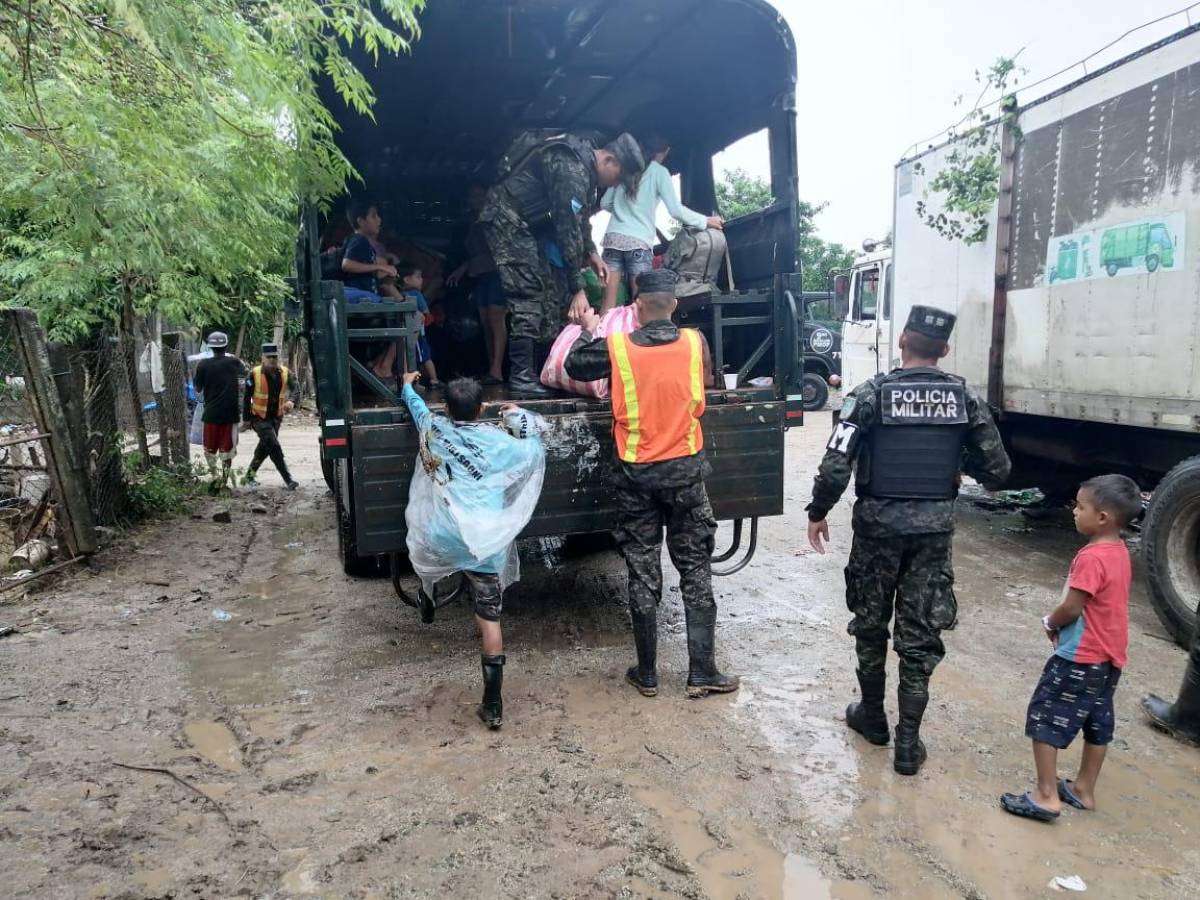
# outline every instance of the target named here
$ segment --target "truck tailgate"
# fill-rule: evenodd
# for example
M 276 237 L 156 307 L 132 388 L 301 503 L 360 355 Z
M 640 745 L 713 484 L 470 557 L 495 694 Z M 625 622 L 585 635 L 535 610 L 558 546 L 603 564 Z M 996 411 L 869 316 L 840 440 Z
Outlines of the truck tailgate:
M 723 394 L 709 395 L 709 406 L 702 420 L 706 452 L 714 470 L 706 485 L 718 520 L 782 514 L 783 508 L 783 441 L 784 403 L 777 401 L 722 402 Z M 596 532 L 613 529 L 617 514 L 609 481 L 613 449 L 610 411 L 598 403 L 594 411 L 547 415 L 553 431 L 544 438 L 547 449 L 547 467 L 541 500 L 523 536 Z M 364 555 L 403 551 L 406 531 L 404 512 L 417 453 L 417 432 L 410 423 L 353 426 L 352 435 L 353 496 L 358 552 Z

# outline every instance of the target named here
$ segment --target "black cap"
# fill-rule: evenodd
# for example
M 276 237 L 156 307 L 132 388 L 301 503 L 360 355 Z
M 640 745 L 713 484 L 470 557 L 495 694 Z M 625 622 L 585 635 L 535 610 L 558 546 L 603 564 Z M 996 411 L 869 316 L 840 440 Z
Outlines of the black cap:
M 637 178 L 645 168 L 645 161 L 640 147 L 635 138 L 629 133 L 622 133 L 605 148 L 616 156 L 622 167 L 622 181 L 631 188 L 636 182 Z
M 261 352 L 263 356 L 278 356 L 279 354 L 278 346 L 274 343 L 263 343 L 261 346 Z
M 905 326 L 905 330 L 921 334 L 937 340 L 948 341 L 953 330 L 956 320 L 956 316 L 946 311 L 929 306 L 917 305 L 912 307 Z
M 636 279 L 637 293 L 667 293 L 674 294 L 675 286 L 677 279 L 676 273 L 669 269 L 662 268 L 641 273 Z

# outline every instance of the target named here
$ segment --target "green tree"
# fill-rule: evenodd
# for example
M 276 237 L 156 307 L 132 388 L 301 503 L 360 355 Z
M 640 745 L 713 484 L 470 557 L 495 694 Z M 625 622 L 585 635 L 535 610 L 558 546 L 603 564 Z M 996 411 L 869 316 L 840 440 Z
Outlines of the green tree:
M 856 253 L 840 244 L 826 242 L 817 235 L 815 219 L 829 204 L 799 201 L 797 209 L 798 240 L 797 257 L 803 273 L 803 286 L 805 290 L 827 290 L 829 273 L 851 266 Z M 717 204 L 721 214 L 727 218 L 734 218 L 767 208 L 776 202 L 770 187 L 765 180 L 752 176 L 743 169 L 725 170 L 722 180 L 716 184 Z
M 368 116 L 376 97 L 346 51 L 356 43 L 372 54 L 404 52 L 419 33 L 415 17 L 425 0 L 206 0 L 0 0 L 0 301 L 33 306 L 55 337 L 75 337 L 103 322 L 128 321 L 134 312 L 160 311 L 177 323 L 227 319 L 237 308 L 279 304 L 295 231 L 295 215 L 301 201 L 328 202 L 355 173 L 334 142 L 334 120 L 318 94 L 318 78 L 327 76 L 344 102 Z
M 776 202 L 769 184 L 762 179 L 752 176 L 742 168 L 724 171 L 722 180 L 715 184 L 717 205 L 720 215 L 728 219 L 732 219 L 767 208 Z
M 930 181 L 923 198 L 916 203 L 916 210 L 927 226 L 950 240 L 960 239 L 968 245 L 983 242 L 988 235 L 993 208 L 999 195 L 1001 136 L 1001 125 L 1008 125 L 1019 140 L 1018 113 L 1015 97 L 1009 90 L 1017 84 L 1018 73 L 1014 58 L 999 57 L 987 70 L 975 71 L 975 79 L 982 87 L 974 107 L 947 132 L 952 146 L 942 165 Z M 999 121 L 990 117 L 983 103 L 985 96 L 992 91 L 999 93 Z M 931 193 L 941 195 L 940 211 L 929 211 L 927 201 Z M 918 161 L 913 168 L 917 174 L 925 173 L 922 164 Z

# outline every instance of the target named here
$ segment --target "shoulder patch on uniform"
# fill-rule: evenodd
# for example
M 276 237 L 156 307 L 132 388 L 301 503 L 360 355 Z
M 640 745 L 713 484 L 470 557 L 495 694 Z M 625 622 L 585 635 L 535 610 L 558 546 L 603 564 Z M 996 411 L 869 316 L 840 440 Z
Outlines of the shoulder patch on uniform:
M 572 209 L 575 214 L 579 214 L 584 208 L 583 203 L 576 198 L 573 198 L 570 200 Z
M 858 426 L 845 421 L 839 421 L 834 430 L 827 444 L 827 449 L 832 450 L 848 455 L 852 449 L 859 431 Z
M 858 404 L 857 398 L 853 396 L 846 396 L 843 401 L 838 417 L 842 420 L 848 419 L 852 415 Z

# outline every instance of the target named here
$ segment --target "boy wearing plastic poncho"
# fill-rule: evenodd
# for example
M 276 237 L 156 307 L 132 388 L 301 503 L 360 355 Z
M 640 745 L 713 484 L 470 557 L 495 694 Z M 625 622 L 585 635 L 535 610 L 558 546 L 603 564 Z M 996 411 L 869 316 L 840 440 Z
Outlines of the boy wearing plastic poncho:
M 420 448 L 405 515 L 409 558 L 427 596 L 432 596 L 436 580 L 461 571 L 471 587 L 475 615 L 482 641 L 483 699 L 476 714 L 489 728 L 498 729 L 502 723 L 503 644 L 500 622 L 503 590 L 519 579 L 519 561 L 514 539 L 529 521 L 542 489 L 546 455 L 540 439 L 542 418 L 510 404 L 501 408 L 503 427 L 477 421 L 482 409 L 482 388 L 474 379 L 459 378 L 446 386 L 446 417 L 433 415 L 413 388 L 418 373 L 405 373 L 402 396 L 420 434 Z

